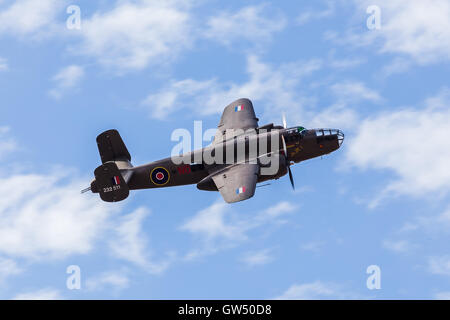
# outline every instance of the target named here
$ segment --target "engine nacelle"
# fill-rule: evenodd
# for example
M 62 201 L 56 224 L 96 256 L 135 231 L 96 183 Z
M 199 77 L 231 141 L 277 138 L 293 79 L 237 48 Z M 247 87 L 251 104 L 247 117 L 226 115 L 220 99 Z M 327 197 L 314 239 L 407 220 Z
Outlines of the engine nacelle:
M 259 175 L 258 182 L 261 182 L 273 179 L 278 179 L 283 176 L 287 174 L 288 170 L 287 171 L 286 157 L 282 154 L 272 154 L 260 158 L 259 165 L 260 163 L 260 170 Z
M 201 180 L 197 185 L 197 187 L 199 190 L 210 191 L 218 191 L 218 190 L 212 178 L 212 175 L 210 175 Z

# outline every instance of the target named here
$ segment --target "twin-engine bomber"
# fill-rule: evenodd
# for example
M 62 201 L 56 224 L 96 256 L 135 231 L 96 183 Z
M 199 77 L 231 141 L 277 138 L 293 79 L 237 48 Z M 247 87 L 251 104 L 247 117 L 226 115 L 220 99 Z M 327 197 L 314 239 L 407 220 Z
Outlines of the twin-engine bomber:
M 257 184 L 272 179 L 278 179 L 288 173 L 293 189 L 294 183 L 290 165 L 299 162 L 331 153 L 340 147 L 344 139 L 342 131 L 335 129 L 306 129 L 302 127 L 287 128 L 284 116 L 282 126 L 270 124 L 259 127 L 252 103 L 249 99 L 239 99 L 227 106 L 224 110 L 213 142 L 207 147 L 180 155 L 167 158 L 136 167 L 132 166 L 130 154 L 117 130 L 109 130 L 97 136 L 97 143 L 102 163 L 94 172 L 95 177 L 90 186 L 81 192 L 91 191 L 100 195 L 101 199 L 107 202 L 121 201 L 128 197 L 130 190 L 157 188 L 196 184 L 199 190 L 219 191 L 226 202 L 231 203 L 245 200 L 253 197 Z

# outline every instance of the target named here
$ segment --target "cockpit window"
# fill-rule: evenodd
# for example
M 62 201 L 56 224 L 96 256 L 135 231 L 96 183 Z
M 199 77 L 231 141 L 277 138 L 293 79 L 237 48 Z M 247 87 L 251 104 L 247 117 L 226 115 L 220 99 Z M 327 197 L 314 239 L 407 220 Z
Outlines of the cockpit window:
M 304 127 L 299 126 L 301 127 L 293 127 L 288 129 L 288 133 L 295 134 L 308 132 L 307 131 Z

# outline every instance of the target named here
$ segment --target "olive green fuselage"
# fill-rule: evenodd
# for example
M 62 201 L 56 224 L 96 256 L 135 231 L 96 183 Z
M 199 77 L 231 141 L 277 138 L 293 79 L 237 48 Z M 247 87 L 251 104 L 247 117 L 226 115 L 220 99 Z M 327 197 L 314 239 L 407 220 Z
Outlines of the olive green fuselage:
M 288 163 L 296 163 L 331 153 L 339 148 L 344 135 L 338 130 L 322 129 L 304 130 L 294 129 L 280 129 L 244 136 L 239 136 L 179 156 L 162 159 L 148 164 L 130 168 L 120 168 L 133 172 L 128 184 L 130 190 L 198 184 L 199 189 L 217 191 L 217 187 L 207 178 L 212 174 L 238 163 L 249 162 L 258 163 L 261 168 L 271 166 L 270 157 L 277 157 L 277 170 L 271 174 L 258 174 L 258 182 L 279 178 L 287 173 L 287 164 L 284 152 L 282 137 L 283 135 L 286 145 Z M 158 181 L 159 177 L 165 178 Z

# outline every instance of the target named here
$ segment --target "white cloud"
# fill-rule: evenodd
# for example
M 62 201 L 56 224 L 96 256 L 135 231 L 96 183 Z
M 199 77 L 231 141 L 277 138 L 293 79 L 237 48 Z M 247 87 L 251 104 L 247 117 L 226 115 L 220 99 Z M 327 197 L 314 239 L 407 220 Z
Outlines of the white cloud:
M 129 261 L 143 268 L 153 274 L 159 274 L 166 270 L 175 258 L 175 253 L 169 251 L 166 258 L 158 262 L 151 261 L 150 251 L 146 235 L 142 230 L 142 224 L 149 212 L 144 208 L 140 208 L 123 217 L 117 217 L 117 213 L 122 210 L 122 204 L 115 203 L 111 204 L 103 202 L 94 194 L 80 194 L 80 190 L 84 188 L 88 179 L 73 179 L 74 174 L 73 170 L 63 167 L 58 167 L 58 169 L 47 174 L 41 173 L 37 174 L 29 173 L 0 174 L 3 182 L 0 186 L 0 222 L 0 256 L 8 257 L 7 260 L 0 260 L 0 274 L 10 275 L 20 269 L 10 257 L 20 257 L 25 258 L 27 262 L 32 262 L 55 259 L 62 259 L 75 254 L 88 254 L 100 242 L 106 242 L 109 246 L 110 252 L 115 258 Z M 120 279 L 111 277 L 101 280 L 105 283 Z M 0 129 L 5 133 L 8 129 Z
M 267 249 L 266 249 L 254 252 L 248 252 L 243 256 L 242 261 L 249 267 L 253 267 L 267 264 L 274 260 L 271 254 L 271 250 Z
M 313 20 L 317 20 L 325 18 L 332 16 L 335 12 L 335 3 L 331 1 L 327 1 L 327 7 L 324 9 L 320 11 L 314 10 L 306 10 L 300 13 L 296 19 L 297 24 L 299 25 L 303 25 Z
M 86 280 L 86 289 L 90 291 L 94 291 L 111 290 L 116 294 L 120 291 L 128 287 L 130 282 L 127 276 L 122 272 L 112 271 L 108 271 L 110 272 L 105 272 L 95 277 Z
M 210 206 L 200 211 L 195 215 L 186 221 L 179 229 L 187 231 L 199 237 L 201 241 L 200 247 L 191 251 L 186 255 L 186 259 L 190 260 L 203 255 L 216 253 L 218 251 L 232 247 L 247 239 L 250 231 L 268 224 L 275 225 L 284 222 L 280 219 L 283 214 L 291 213 L 297 207 L 287 202 L 282 202 L 259 213 L 254 214 L 249 217 L 243 217 L 242 214 L 236 214 L 231 207 L 221 199 Z
M 23 271 L 17 264 L 14 260 L 0 257 L 0 283 L 5 279 L 11 276 L 19 274 Z
M 222 112 L 224 107 L 237 98 L 248 97 L 266 109 L 270 116 L 277 114 L 281 115 L 281 111 L 289 109 L 294 114 L 298 114 L 305 103 L 305 98 L 299 94 L 298 86 L 302 78 L 321 68 L 322 63 L 318 60 L 312 60 L 305 62 L 286 63 L 275 68 L 268 64 L 262 63 L 257 56 L 249 55 L 247 59 L 247 72 L 249 80 L 241 84 L 232 82 L 228 83 L 219 83 L 216 78 L 202 81 L 187 79 L 178 81 L 174 80 L 168 86 L 163 88 L 158 92 L 150 94 L 142 103 L 149 110 L 152 117 L 159 119 L 167 118 L 171 114 L 181 108 L 188 108 L 197 114 L 202 115 L 218 114 Z
M 17 294 L 13 299 L 14 300 L 59 300 L 63 299 L 59 291 L 55 289 L 51 288 L 47 288 L 39 290 L 30 292 L 29 292 Z
M 5 126 L 0 126 L 0 159 L 2 159 L 11 154 L 18 149 L 18 146 L 15 140 L 16 139 L 11 138 L 9 135 L 10 128 Z
M 360 118 L 358 114 L 355 110 L 350 109 L 346 104 L 341 101 L 341 102 L 333 105 L 311 115 L 311 117 L 307 123 L 309 127 L 316 128 L 338 128 L 344 130 L 353 130 L 355 126 L 358 122 Z
M 47 257 L 58 258 L 77 253 L 87 253 L 92 249 L 94 241 L 102 230 L 102 225 L 111 214 L 116 211 L 119 207 L 112 208 L 101 202 L 94 196 L 81 195 L 79 191 L 84 183 L 75 181 L 65 182 L 66 176 L 55 174 L 42 175 L 38 174 L 20 174 L 11 176 L 3 176 L 0 192 L 4 196 L 0 198 L 0 244 L 0 252 L 12 256 L 18 256 L 30 258 L 40 258 Z
M 228 12 L 223 12 L 216 16 L 209 18 L 207 22 L 207 28 L 205 32 L 205 36 L 213 40 L 218 41 L 225 45 L 229 45 L 238 40 L 250 41 L 258 45 L 271 39 L 274 33 L 281 31 L 286 25 L 286 19 L 282 13 L 272 9 L 267 4 L 262 4 L 254 6 L 247 6 L 234 13 Z
M 374 3 L 380 6 L 381 10 L 381 29 L 366 32 L 360 36 L 354 36 L 352 41 L 357 45 L 364 43 L 373 43 L 373 40 L 381 40 L 381 45 L 380 52 L 397 53 L 403 54 L 412 58 L 418 63 L 423 64 L 450 59 L 450 21 L 448 17 L 450 16 L 450 3 L 446 0 L 415 1 L 405 0 L 385 0 Z M 374 5 L 373 1 L 355 1 L 359 11 L 365 10 L 369 5 Z
M 243 229 L 241 226 L 228 223 L 228 221 L 225 221 L 228 209 L 228 205 L 222 201 L 218 201 L 212 205 L 202 210 L 184 224 L 180 229 L 196 234 L 202 235 L 208 239 L 223 238 L 236 240 L 245 238 Z
M 331 89 L 338 98 L 340 100 L 347 103 L 350 102 L 357 102 L 362 100 L 366 100 L 374 102 L 377 102 L 381 100 L 381 96 L 374 90 L 367 88 L 362 82 L 356 81 L 345 81 L 340 83 L 337 83 L 331 86 Z
M 218 15 L 206 17 L 193 15 L 192 8 L 201 2 L 176 0 L 158 1 L 149 0 L 115 1 L 111 8 L 100 10 L 88 17 L 82 10 L 81 30 L 67 31 L 64 20 L 58 21 L 57 16 L 64 13 L 69 1 L 47 0 L 38 1 L 28 0 L 19 0 L 0 12 L 0 33 L 26 35 L 61 35 L 73 37 L 69 49 L 72 54 L 92 57 L 105 66 L 118 73 L 131 70 L 141 70 L 149 66 L 160 66 L 172 62 L 183 51 L 192 48 L 194 43 L 203 39 L 227 45 L 240 41 L 246 45 L 249 41 L 258 46 L 272 38 L 273 34 L 282 30 L 288 21 L 280 10 L 276 10 L 265 4 L 243 7 L 238 12 L 222 11 Z
M 311 241 L 300 245 L 300 249 L 304 251 L 308 251 L 316 253 L 318 253 L 320 250 L 325 244 L 325 242 L 321 241 Z
M 146 269 L 150 273 L 158 274 L 161 273 L 167 269 L 171 263 L 174 257 L 173 253 L 169 253 L 169 257 L 167 259 L 157 263 L 150 260 L 150 257 L 148 245 L 148 240 L 146 236 L 142 231 L 143 222 L 149 214 L 147 209 L 141 207 L 126 216 L 122 217 L 115 228 L 114 227 L 115 234 L 113 238 L 110 242 L 110 247 L 113 255 L 117 258 L 126 260 Z
M 297 206 L 287 201 L 282 201 L 268 208 L 264 211 L 268 216 L 275 217 L 281 216 L 281 215 L 292 212 L 297 209 Z
M 307 121 L 309 127 L 321 128 L 325 127 L 330 128 L 339 128 L 343 130 L 353 130 L 360 120 L 360 117 L 358 113 L 354 108 L 355 105 L 360 105 L 361 101 L 364 101 L 372 103 L 378 103 L 383 100 L 378 92 L 369 88 L 363 83 L 359 81 L 353 81 L 347 80 L 341 82 L 332 84 L 329 88 L 335 97 L 335 101 L 332 105 L 317 111 L 311 110 L 304 115 Z
M 347 146 L 347 162 L 363 169 L 388 169 L 396 173 L 396 179 L 388 183 L 380 195 L 374 198 L 371 204 L 372 207 L 377 205 L 381 199 L 389 195 L 404 194 L 415 196 L 422 196 L 428 194 L 447 194 L 450 189 L 450 172 L 447 167 L 450 162 L 450 141 L 448 137 L 449 133 L 450 113 L 448 106 L 450 102 L 450 89 L 443 89 L 440 94 L 426 101 L 426 107 L 422 109 L 406 109 L 384 113 L 368 118 L 361 123 L 354 137 L 352 137 Z
M 283 201 L 268 208 L 260 213 L 255 215 L 250 219 L 245 220 L 234 215 L 229 205 L 224 202 L 221 198 L 219 201 L 200 211 L 194 216 L 182 225 L 181 229 L 192 233 L 201 235 L 208 239 L 213 239 L 220 238 L 232 240 L 243 240 L 247 238 L 246 233 L 249 230 L 260 226 L 269 221 L 274 221 L 284 214 L 294 211 L 297 207 L 289 202 Z
M 84 76 L 84 68 L 80 66 L 76 65 L 71 65 L 62 69 L 51 79 L 55 82 L 56 86 L 48 92 L 54 99 L 59 99 L 65 94 L 72 89 L 74 89 L 77 87 Z
M 439 292 L 434 295 L 434 298 L 438 300 L 450 300 L 450 291 L 445 291 L 447 292 Z
M 429 271 L 433 274 L 439 275 L 450 276 L 450 256 L 433 256 L 435 257 L 430 257 L 428 261 L 428 267 Z
M 387 240 L 383 241 L 383 247 L 391 251 L 398 253 L 403 253 L 407 252 L 411 249 L 411 245 L 408 241 L 404 240 L 400 240 L 396 241 L 392 240 Z
M 366 59 L 358 57 L 354 57 L 352 58 L 347 58 L 341 59 L 331 58 L 331 60 L 329 64 L 332 68 L 341 69 L 346 69 L 355 67 L 360 65 L 365 62 L 366 62 Z
M 406 71 L 411 67 L 412 63 L 410 60 L 398 57 L 386 65 L 382 68 L 382 76 L 388 77 L 389 76 L 394 75 L 392 74 L 402 73 Z
M 131 2 L 118 1 L 113 9 L 103 12 L 98 12 L 82 21 L 81 44 L 74 47 L 74 53 L 79 53 L 94 57 L 102 64 L 116 68 L 120 71 L 132 69 L 142 69 L 150 65 L 155 65 L 169 61 L 176 56 L 181 50 L 190 46 L 193 37 L 191 32 L 192 18 L 189 12 L 190 1 L 159 1 L 140 0 Z
M 42 0 L 38 1 L 32 0 L 16 0 L 11 5 L 6 8 L 0 9 L 0 34 L 29 35 L 37 35 L 55 28 L 56 18 L 58 12 L 64 12 L 64 6 L 67 1 L 51 0 Z
M 195 104 L 200 102 L 203 99 L 213 100 L 214 102 L 204 101 L 202 105 L 205 107 L 202 113 L 215 113 L 219 109 L 213 103 L 217 100 L 216 96 L 221 92 L 221 88 L 215 79 L 203 81 L 198 81 L 190 79 L 184 79 L 186 80 L 172 81 L 169 87 L 165 87 L 159 92 L 148 95 L 141 103 L 144 107 L 149 109 L 151 117 L 162 120 L 166 118 L 177 110 L 186 107 L 195 108 Z M 187 97 L 191 98 L 196 101 L 188 104 L 181 102 Z
M 9 70 L 7 69 L 9 68 L 8 65 L 7 60 L 4 58 L 0 57 L 0 72 L 3 71 Z
M 334 284 L 326 283 L 319 281 L 314 282 L 302 284 L 295 284 L 290 287 L 281 295 L 275 298 L 281 300 L 306 300 L 313 299 L 311 300 L 322 299 L 346 299 L 352 297 L 347 293 L 342 291 L 342 289 Z
M 416 231 L 424 231 L 431 235 L 437 235 L 442 232 L 447 233 L 450 231 L 450 208 L 448 208 L 440 213 L 436 215 L 423 215 L 417 217 L 411 221 L 407 222 L 401 227 L 399 231 L 403 233 L 407 232 Z

